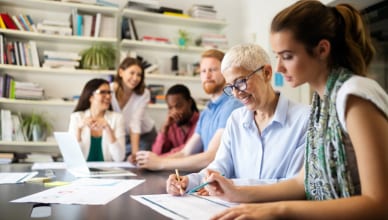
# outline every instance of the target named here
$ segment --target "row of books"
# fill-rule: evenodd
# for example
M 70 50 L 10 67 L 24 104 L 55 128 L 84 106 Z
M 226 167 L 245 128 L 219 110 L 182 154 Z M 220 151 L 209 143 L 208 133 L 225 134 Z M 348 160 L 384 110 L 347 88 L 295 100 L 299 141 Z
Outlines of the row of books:
M 27 66 L 40 67 L 39 58 L 36 43 L 35 41 L 29 41 L 27 42 L 11 40 L 6 39 L 4 35 L 0 33 L 0 51 L 1 55 L 0 60 L 0 64 L 10 64 L 23 66 Z
M 27 31 L 37 32 L 37 29 L 30 15 L 21 14 L 19 15 L 11 15 L 7 13 L 1 13 L 0 16 L 0 28 L 5 29 L 9 29 Z
M 189 8 L 188 13 L 191 17 L 195 18 L 210 19 L 217 19 L 217 12 L 212 5 L 204 5 L 194 4 Z
M 44 89 L 37 84 L 38 83 L 16 81 L 13 76 L 10 75 L 6 73 L 4 73 L 0 75 L 0 97 L 2 97 L 12 99 L 23 99 L 36 100 L 40 100 L 44 99 Z
M 138 10 L 156 13 L 159 13 L 171 16 L 188 17 L 189 17 L 186 13 L 185 15 L 182 9 L 162 6 L 161 7 L 159 1 L 155 0 L 129 0 L 127 6 L 129 9 Z
M 171 16 L 188 17 L 207 19 L 217 19 L 217 12 L 213 5 L 201 4 L 193 4 L 188 10 L 188 14 L 185 14 L 183 10 L 181 9 L 169 7 L 161 6 L 158 0 L 128 0 L 127 7 L 131 9 L 157 13 L 159 13 Z
M 0 121 L 1 137 L 0 139 L 4 141 L 25 141 L 26 139 L 23 132 L 22 127 L 22 118 L 20 114 L 17 114 L 13 113 L 9 110 L 5 109 L 1 109 L 0 112 Z
M 78 12 L 78 9 L 74 8 L 71 15 L 71 23 L 73 35 L 79 36 L 94 37 L 99 37 L 116 38 L 116 31 L 115 18 L 113 17 L 105 16 L 100 13 L 94 13 Z
M 199 47 L 200 46 L 207 48 L 214 48 L 223 50 L 228 48 L 228 41 L 225 35 L 223 34 L 206 33 L 201 35 L 200 35 L 199 39 L 197 39 L 196 43 Z

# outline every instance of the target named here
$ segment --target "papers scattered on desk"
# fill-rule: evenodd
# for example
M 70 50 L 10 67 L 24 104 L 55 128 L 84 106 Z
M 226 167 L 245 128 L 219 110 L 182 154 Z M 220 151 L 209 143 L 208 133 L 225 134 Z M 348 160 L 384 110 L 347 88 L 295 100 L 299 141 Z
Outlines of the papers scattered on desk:
M 87 166 L 90 168 L 108 168 L 113 167 L 130 168 L 134 168 L 136 167 L 132 164 L 128 162 L 87 162 Z M 55 169 L 66 169 L 66 166 L 64 162 L 49 162 L 47 163 L 34 163 L 32 167 L 30 168 L 33 170 Z
M 131 196 L 132 198 L 141 203 L 170 218 L 175 219 L 208 219 L 227 208 L 238 204 L 233 203 L 229 203 L 212 196 L 199 196 L 191 194 L 187 194 L 184 196 L 174 196 L 167 194 L 157 194 L 153 195 L 141 195 Z
M 130 180 L 114 179 L 104 179 L 82 178 L 74 181 L 70 184 L 53 188 L 21 198 L 11 201 L 17 203 L 25 203 L 29 202 L 38 203 L 48 203 L 71 204 L 94 205 L 102 205 L 106 204 L 120 195 L 140 184 L 146 180 L 133 180 L 135 179 Z
M 38 174 L 38 172 L 0 172 L 0 184 L 8 184 L 21 183 L 26 181 L 30 179 Z

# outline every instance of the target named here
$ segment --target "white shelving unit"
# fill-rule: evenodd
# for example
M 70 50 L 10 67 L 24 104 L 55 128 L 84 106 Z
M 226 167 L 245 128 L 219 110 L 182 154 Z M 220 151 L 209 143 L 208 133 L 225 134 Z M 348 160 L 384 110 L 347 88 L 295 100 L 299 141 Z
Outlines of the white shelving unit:
M 51 35 L 33 32 L 4 29 L 0 29 L 1 33 L 8 39 L 25 41 L 32 40 L 36 41 L 40 58 L 42 60 L 42 53 L 44 49 L 80 52 L 96 43 L 105 43 L 110 44 L 122 51 L 133 51 L 152 62 L 152 57 L 165 58 L 159 63 L 169 63 L 169 56 L 178 55 L 184 63 L 187 59 L 191 62 L 199 61 L 200 55 L 206 48 L 191 45 L 183 49 L 178 47 L 176 43 L 166 44 L 159 44 L 134 40 L 120 39 L 121 17 L 130 17 L 134 19 L 138 28 L 138 35 L 142 37 L 142 32 L 153 34 L 167 34 L 172 39 L 179 28 L 189 29 L 194 33 L 200 33 L 200 30 L 221 31 L 228 24 L 222 20 L 212 20 L 178 17 L 133 10 L 84 4 L 43 0 L 0 0 L 0 9 L 11 14 L 30 14 L 36 23 L 41 20 L 55 17 L 62 18 L 69 16 L 74 8 L 84 13 L 101 13 L 105 16 L 114 17 L 116 22 L 117 37 L 108 38 L 100 37 L 68 36 Z M 47 100 L 24 100 L 0 98 L 0 108 L 9 109 L 14 112 L 28 113 L 35 112 L 41 113 L 53 121 L 53 130 L 67 130 L 69 116 L 76 104 L 76 101 L 64 101 L 64 98 L 69 98 L 80 93 L 86 81 L 95 77 L 108 78 L 116 74 L 116 70 L 107 70 L 99 71 L 89 70 L 53 69 L 0 64 L 0 72 L 9 74 L 19 81 L 37 82 L 45 89 Z M 208 96 L 202 90 L 199 76 L 176 76 L 162 68 L 159 74 L 146 74 L 146 84 L 163 84 L 167 90 L 172 84 L 181 83 L 187 85 L 195 98 L 203 98 Z M 47 142 L 12 142 L 0 141 L 0 151 L 37 152 L 59 153 L 56 143 L 52 139 Z M 155 119 L 157 127 L 161 124 L 167 111 L 166 104 L 150 104 L 147 109 L 148 113 Z M 200 110 L 205 107 L 199 105 Z
M 227 26 L 227 23 L 223 20 L 214 20 L 194 18 L 181 17 L 175 16 L 171 16 L 155 13 L 146 12 L 137 10 L 129 9 L 124 9 L 122 15 L 128 17 L 130 17 L 136 20 L 141 20 L 147 22 L 151 22 L 155 24 L 170 25 L 192 26 L 201 28 L 204 27 L 219 28 L 223 28 Z

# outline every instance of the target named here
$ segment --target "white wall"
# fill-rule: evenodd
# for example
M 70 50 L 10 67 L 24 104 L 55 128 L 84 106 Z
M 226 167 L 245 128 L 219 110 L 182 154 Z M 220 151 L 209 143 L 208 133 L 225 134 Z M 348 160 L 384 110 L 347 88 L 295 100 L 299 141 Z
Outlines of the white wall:
M 277 13 L 284 8 L 293 3 L 297 1 L 293 0 L 278 0 L 274 1 L 256 0 L 242 0 L 241 3 L 244 9 L 244 13 L 242 14 L 244 23 L 241 33 L 243 34 L 242 42 L 249 43 L 256 43 L 263 47 L 269 54 L 271 58 L 273 67 L 273 72 L 277 71 L 276 70 L 276 60 L 271 48 L 269 41 L 269 33 L 271 21 L 276 14 Z M 277 90 L 282 92 L 287 95 L 287 97 L 293 100 L 307 104 L 310 103 L 310 90 L 308 85 L 304 85 L 300 87 L 296 88 L 292 88 L 284 81 L 282 86 L 277 86 L 273 83 L 274 88 Z M 274 82 L 275 78 L 275 74 L 272 81 Z

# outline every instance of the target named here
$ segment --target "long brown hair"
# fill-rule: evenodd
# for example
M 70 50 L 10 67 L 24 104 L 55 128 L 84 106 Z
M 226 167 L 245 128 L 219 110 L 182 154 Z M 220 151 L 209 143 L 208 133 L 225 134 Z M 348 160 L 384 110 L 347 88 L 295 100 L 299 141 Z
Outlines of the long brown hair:
M 82 111 L 86 111 L 84 110 L 89 109 L 91 104 L 89 100 L 90 98 L 93 94 L 101 85 L 106 84 L 109 86 L 109 81 L 106 80 L 101 78 L 96 78 L 88 81 L 85 85 L 81 93 L 80 97 L 76 106 L 73 112 Z M 110 104 L 109 110 L 112 110 L 112 108 Z
M 119 92 L 119 90 L 121 90 L 120 92 L 123 92 L 123 83 L 122 78 L 119 73 L 120 70 L 125 70 L 131 66 L 136 65 L 141 68 L 141 79 L 138 85 L 134 88 L 134 92 L 139 95 L 141 95 L 144 93 L 145 87 L 144 77 L 145 79 L 144 70 L 144 69 L 141 63 L 138 59 L 130 57 L 126 57 L 120 64 L 115 77 L 114 78 L 114 82 L 116 82 L 118 86 L 116 91 L 116 97 Z
M 359 11 L 348 4 L 340 4 L 334 7 L 327 6 L 318 1 L 312 0 L 301 0 L 279 12 L 272 21 L 271 28 L 271 32 L 274 33 L 287 30 L 292 32 L 295 40 L 304 44 L 308 54 L 313 55 L 313 48 L 323 39 L 329 40 L 331 47 L 330 57 L 328 65 L 329 68 L 344 67 L 354 72 L 354 74 L 365 76 L 369 65 L 373 58 L 375 51 L 370 35 Z

